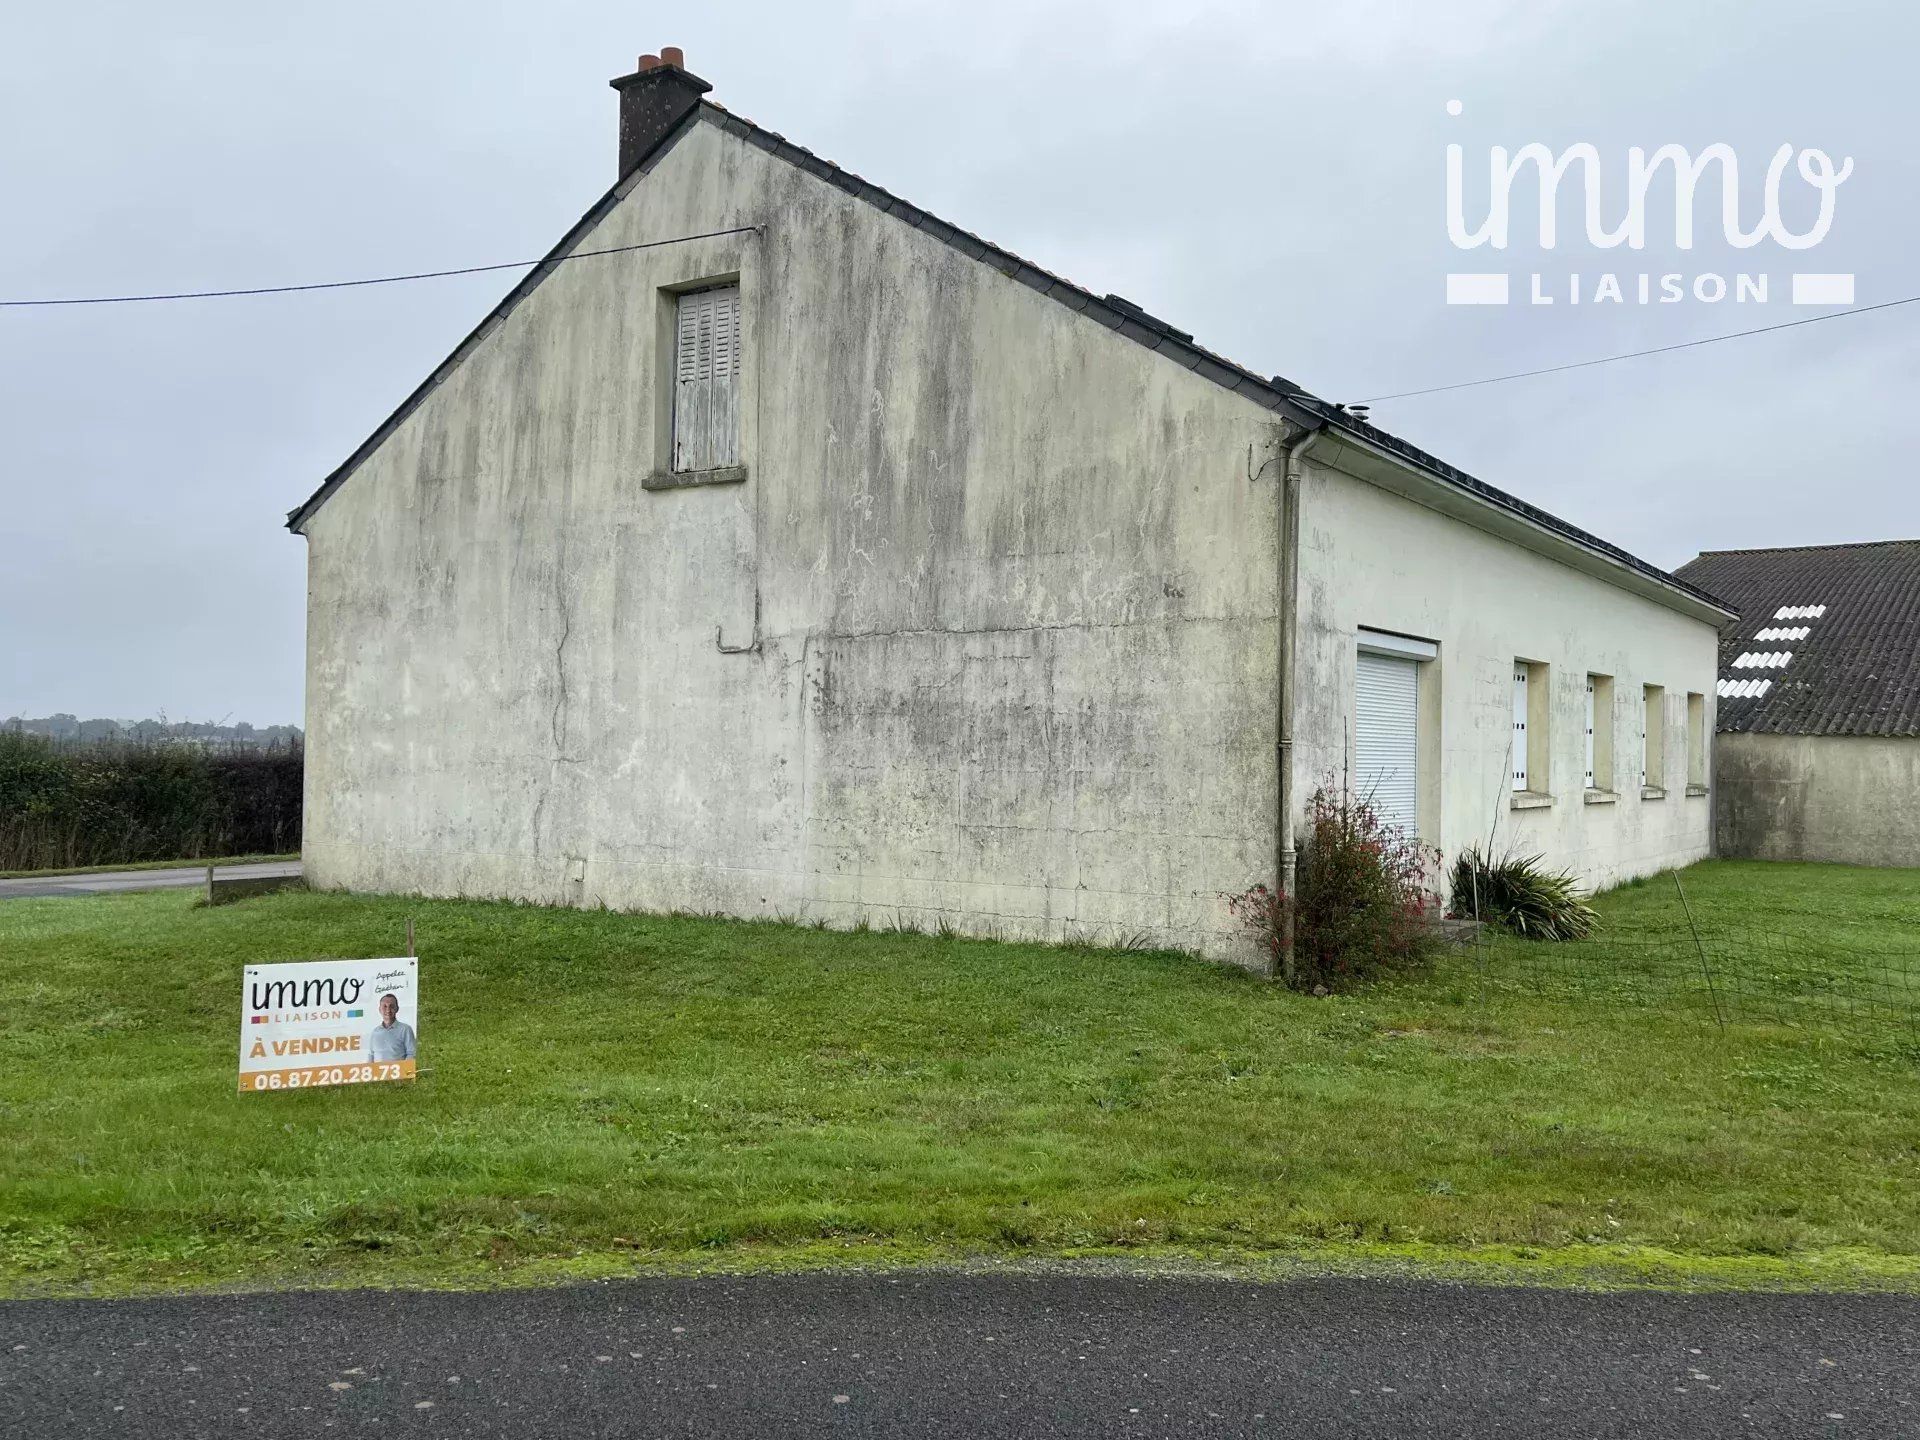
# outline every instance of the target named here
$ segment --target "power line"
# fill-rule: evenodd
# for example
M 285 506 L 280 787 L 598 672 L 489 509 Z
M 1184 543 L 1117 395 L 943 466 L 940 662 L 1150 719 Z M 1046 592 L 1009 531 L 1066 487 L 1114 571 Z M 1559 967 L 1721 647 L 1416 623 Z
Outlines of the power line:
M 1351 403 L 1365 404 L 1434 394 L 1579 369 L 1704 346 L 1920 302 L 1920 294 L 1867 306 L 1855 307 L 1777 324 L 1646 349 L 1409 391 L 1371 397 Z
M 97 305 L 222 298 L 344 289 L 535 267 L 541 264 L 633 252 L 683 242 L 734 235 L 757 230 L 757 226 L 742 226 L 661 240 L 573 253 L 561 256 L 412 273 L 327 282 L 203 291 L 63 298 L 0 300 L 0 308 Z
M 634 252 L 672 244 L 757 231 L 758 226 L 742 226 L 662 240 L 572 253 L 561 256 L 337 281 L 214 290 L 103 296 L 0 300 L 0 308 L 21 308 L 120 304 L 225 298 L 347 289 L 536 267 L 542 264 Z M 1918 295 L 1695 340 L 1424 388 L 1369 397 L 1349 403 L 1368 404 L 1436 394 L 1559 373 L 1694 348 L 1919 303 Z

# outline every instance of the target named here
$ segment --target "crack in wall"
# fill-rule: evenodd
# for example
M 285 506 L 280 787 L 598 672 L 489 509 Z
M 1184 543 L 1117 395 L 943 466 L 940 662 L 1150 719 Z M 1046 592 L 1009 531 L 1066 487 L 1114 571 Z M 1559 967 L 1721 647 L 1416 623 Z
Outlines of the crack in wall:
M 571 610 L 566 597 L 564 565 L 556 566 L 555 596 L 561 616 L 561 632 L 555 647 L 556 674 L 555 695 L 550 718 L 550 728 L 555 754 L 552 758 L 557 763 L 567 758 L 564 754 L 563 723 L 565 711 L 570 701 L 567 679 L 565 650 L 572 630 Z

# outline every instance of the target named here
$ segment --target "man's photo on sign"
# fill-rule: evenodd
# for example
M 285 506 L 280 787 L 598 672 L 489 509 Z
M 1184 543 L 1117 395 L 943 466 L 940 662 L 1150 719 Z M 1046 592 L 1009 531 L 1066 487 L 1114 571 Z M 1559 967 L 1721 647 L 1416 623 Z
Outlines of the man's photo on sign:
M 374 1062 L 416 1059 L 416 1042 L 413 1028 L 398 1020 L 399 1003 L 394 993 L 388 992 L 379 996 L 378 1003 L 381 1023 L 370 1030 L 367 1041 L 368 1058 Z

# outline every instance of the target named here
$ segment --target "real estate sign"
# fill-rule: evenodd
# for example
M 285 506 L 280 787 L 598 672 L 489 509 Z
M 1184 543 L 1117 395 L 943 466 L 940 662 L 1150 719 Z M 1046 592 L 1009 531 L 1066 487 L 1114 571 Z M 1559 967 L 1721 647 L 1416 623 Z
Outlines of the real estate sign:
M 410 958 L 314 961 L 247 966 L 244 973 L 240 1035 L 239 1090 L 246 1092 L 410 1079 L 416 1074 L 418 961 Z

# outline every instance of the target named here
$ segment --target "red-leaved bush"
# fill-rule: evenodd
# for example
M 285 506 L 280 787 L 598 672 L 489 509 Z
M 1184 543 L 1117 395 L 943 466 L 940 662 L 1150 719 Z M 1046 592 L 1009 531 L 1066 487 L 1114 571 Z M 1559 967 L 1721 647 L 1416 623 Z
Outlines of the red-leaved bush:
M 1439 944 L 1427 920 L 1432 901 L 1426 883 L 1439 857 L 1380 816 L 1369 801 L 1323 787 L 1314 792 L 1296 869 L 1295 896 L 1276 895 L 1263 885 L 1229 900 L 1233 913 L 1255 933 L 1272 958 L 1277 974 L 1296 990 L 1344 990 L 1384 976 L 1416 969 L 1430 961 Z M 1283 933 L 1291 910 L 1294 943 L 1291 967 L 1283 965 Z

